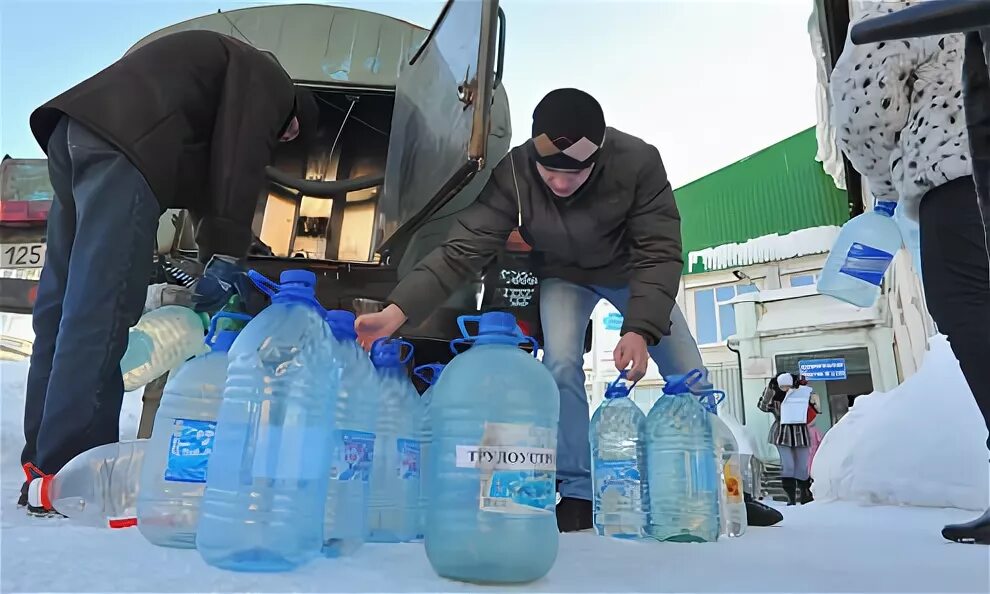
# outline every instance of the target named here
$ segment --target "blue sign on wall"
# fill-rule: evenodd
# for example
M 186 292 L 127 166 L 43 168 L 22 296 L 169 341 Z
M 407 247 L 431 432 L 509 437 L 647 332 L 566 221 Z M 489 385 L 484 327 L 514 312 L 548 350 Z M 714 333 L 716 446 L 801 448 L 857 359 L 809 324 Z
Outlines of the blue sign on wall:
M 603 324 L 606 330 L 621 330 L 623 322 L 623 316 L 616 312 L 611 312 L 604 317 Z
M 805 360 L 799 361 L 799 373 L 805 377 L 808 381 L 830 381 L 843 380 L 847 379 L 846 359 L 838 358 L 833 359 Z

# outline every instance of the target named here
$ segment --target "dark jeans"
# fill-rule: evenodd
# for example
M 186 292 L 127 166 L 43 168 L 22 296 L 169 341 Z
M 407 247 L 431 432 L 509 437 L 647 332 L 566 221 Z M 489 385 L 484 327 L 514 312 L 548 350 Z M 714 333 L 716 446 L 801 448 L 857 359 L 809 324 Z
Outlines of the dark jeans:
M 47 144 L 49 174 L 55 195 L 48 219 L 46 260 L 41 276 L 33 317 L 35 338 L 27 382 L 24 425 L 26 442 L 21 463 L 33 462 L 44 473 L 55 473 L 73 457 L 95 446 L 118 441 L 123 382 L 119 364 L 127 344 L 128 330 L 141 316 L 151 271 L 160 207 L 141 173 L 118 150 L 67 116 L 61 121 Z
M 967 177 L 950 182 L 928 192 L 922 200 L 920 211 L 920 233 L 924 288 L 929 310 L 940 332 L 946 335 L 985 421 L 990 429 L 990 274 L 986 238 L 987 228 L 982 220 L 973 180 Z

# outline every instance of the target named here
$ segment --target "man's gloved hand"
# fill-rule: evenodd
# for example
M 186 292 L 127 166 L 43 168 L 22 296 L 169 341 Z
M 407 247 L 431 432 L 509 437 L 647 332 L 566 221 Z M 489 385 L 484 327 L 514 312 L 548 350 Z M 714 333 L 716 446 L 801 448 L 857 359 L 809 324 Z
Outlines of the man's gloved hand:
M 246 271 L 234 257 L 220 255 L 214 255 L 206 266 L 203 276 L 196 282 L 192 299 L 195 311 L 213 314 L 223 308 L 235 293 L 247 290 L 251 284 L 247 276 Z

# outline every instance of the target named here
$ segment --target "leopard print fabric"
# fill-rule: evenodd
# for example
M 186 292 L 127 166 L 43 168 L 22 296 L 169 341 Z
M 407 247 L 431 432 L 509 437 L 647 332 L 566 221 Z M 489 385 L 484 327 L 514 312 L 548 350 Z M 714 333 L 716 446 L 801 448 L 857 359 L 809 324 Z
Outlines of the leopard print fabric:
M 856 46 L 848 39 L 831 77 L 832 118 L 836 126 L 839 145 L 857 171 L 867 180 L 870 192 L 879 200 L 898 201 L 908 217 L 916 220 L 921 197 L 930 190 L 952 180 L 972 174 L 963 107 L 961 76 L 962 72 L 963 35 L 950 34 Z M 853 23 L 918 3 L 901 0 L 894 2 L 861 2 Z

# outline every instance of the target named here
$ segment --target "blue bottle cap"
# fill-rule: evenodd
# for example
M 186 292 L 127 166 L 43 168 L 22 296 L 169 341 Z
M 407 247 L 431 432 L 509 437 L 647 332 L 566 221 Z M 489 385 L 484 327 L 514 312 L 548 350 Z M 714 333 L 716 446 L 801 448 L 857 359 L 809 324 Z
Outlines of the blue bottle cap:
M 225 330 L 216 332 L 214 339 L 210 347 L 213 352 L 228 352 L 231 346 L 238 335 L 240 331 L 230 330 Z
M 478 332 L 479 336 L 490 335 L 520 336 L 521 332 L 518 327 L 516 319 L 511 313 L 505 312 L 487 312 L 480 315 Z
M 286 270 L 281 272 L 279 282 L 280 285 L 292 284 L 297 285 L 304 285 L 310 287 L 316 287 L 316 274 L 308 270 L 296 269 Z
M 356 317 L 354 313 L 346 310 L 328 310 L 324 316 L 335 338 L 341 341 L 352 341 L 357 339 L 357 334 L 354 327 Z
M 372 362 L 377 369 L 401 368 L 412 358 L 413 352 L 413 346 L 408 342 L 403 340 L 395 339 L 380 338 L 373 343 L 370 355 Z M 405 346 L 409 347 L 408 354 L 403 358 L 401 349 Z
M 890 201 L 878 201 L 875 206 L 874 209 L 875 212 L 888 216 L 893 216 L 898 202 Z

